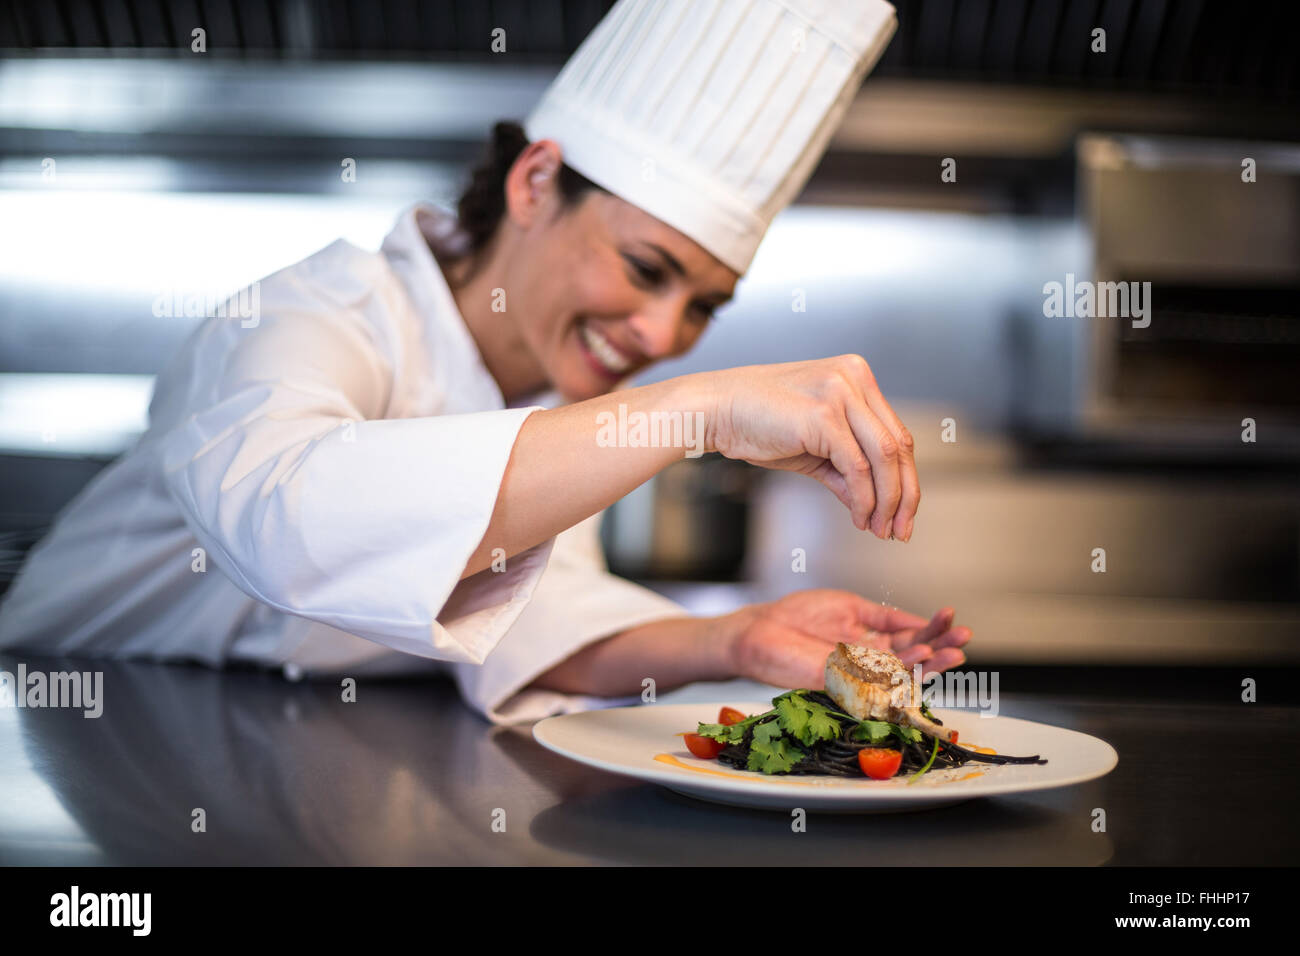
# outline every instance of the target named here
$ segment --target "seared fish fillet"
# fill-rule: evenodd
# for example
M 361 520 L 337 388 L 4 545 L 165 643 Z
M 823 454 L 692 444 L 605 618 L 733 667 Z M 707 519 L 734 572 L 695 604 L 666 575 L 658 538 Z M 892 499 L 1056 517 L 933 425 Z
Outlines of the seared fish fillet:
M 920 711 L 921 690 L 914 676 L 895 654 L 863 646 L 838 643 L 827 659 L 825 671 L 825 691 L 850 715 L 859 720 L 874 719 L 912 727 L 924 733 L 950 743 L 956 743 L 958 732 L 943 727 L 926 718 Z

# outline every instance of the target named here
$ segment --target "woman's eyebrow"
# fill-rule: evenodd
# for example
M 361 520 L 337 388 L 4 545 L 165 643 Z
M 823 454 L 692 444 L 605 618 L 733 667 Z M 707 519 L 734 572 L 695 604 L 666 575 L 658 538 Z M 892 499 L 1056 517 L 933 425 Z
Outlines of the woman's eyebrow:
M 687 277 L 686 271 L 682 265 L 672 254 L 662 247 L 652 242 L 645 241 L 644 244 L 661 255 L 669 267 L 679 275 L 683 277 Z
M 689 278 L 682 264 L 667 250 L 657 244 L 647 241 L 643 241 L 645 245 L 654 250 L 662 256 L 668 266 L 679 275 L 685 278 Z M 714 300 L 715 304 L 720 306 L 730 301 L 734 296 L 730 293 L 719 291 L 705 294 L 705 298 Z

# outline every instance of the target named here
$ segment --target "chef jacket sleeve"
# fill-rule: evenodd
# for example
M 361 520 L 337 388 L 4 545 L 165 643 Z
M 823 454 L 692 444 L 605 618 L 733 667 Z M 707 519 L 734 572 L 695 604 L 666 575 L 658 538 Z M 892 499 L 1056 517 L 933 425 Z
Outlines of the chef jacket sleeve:
M 205 323 L 190 354 L 209 355 L 166 387 L 189 392 L 174 423 L 162 430 L 164 479 L 188 525 L 215 564 L 243 591 L 268 605 L 422 657 L 475 664 L 485 659 L 528 601 L 548 560 L 554 538 L 509 558 L 505 572 L 486 570 L 461 581 L 460 575 L 486 530 L 517 433 L 525 419 L 541 406 L 429 417 L 383 419 L 403 351 L 392 343 L 401 329 L 387 317 L 408 306 L 393 286 L 359 277 L 351 300 L 341 302 L 311 285 L 277 275 L 264 282 L 258 327 L 244 329 L 239 319 Z
M 587 645 L 654 620 L 687 616 L 688 612 L 673 601 L 608 572 L 599 540 L 599 525 L 603 512 L 558 535 L 550 562 L 526 608 L 482 666 L 449 665 L 466 703 L 495 724 L 512 724 L 536 720 L 547 716 L 639 702 L 639 695 L 616 698 L 564 693 L 527 687 L 533 680 Z

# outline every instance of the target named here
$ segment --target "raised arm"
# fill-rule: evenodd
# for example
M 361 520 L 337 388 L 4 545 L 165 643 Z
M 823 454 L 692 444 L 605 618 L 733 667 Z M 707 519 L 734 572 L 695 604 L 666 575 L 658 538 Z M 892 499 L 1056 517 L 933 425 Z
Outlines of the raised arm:
M 798 471 L 821 481 L 850 510 L 855 526 L 883 538 L 909 539 L 920 498 L 911 436 L 884 399 L 865 360 L 855 354 L 820 360 L 738 368 L 681 377 L 530 415 L 519 430 L 486 533 L 465 568 L 464 577 L 489 567 L 497 547 L 509 555 L 530 547 L 606 507 L 685 454 L 684 447 L 619 447 L 600 444 L 600 415 L 627 416 L 657 412 L 696 417 L 703 427 L 702 449 L 769 468 Z

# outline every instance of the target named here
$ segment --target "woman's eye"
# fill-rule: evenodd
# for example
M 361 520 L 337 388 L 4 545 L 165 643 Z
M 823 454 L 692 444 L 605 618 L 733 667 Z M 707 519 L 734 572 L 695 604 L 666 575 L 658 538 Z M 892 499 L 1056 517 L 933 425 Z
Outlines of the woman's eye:
M 695 314 L 701 323 L 707 323 L 713 320 L 715 316 L 715 306 L 705 303 L 697 303 L 694 307 Z
M 626 261 L 632 268 L 638 280 L 645 284 L 656 285 L 662 281 L 663 275 L 662 271 L 642 261 L 628 257 Z

